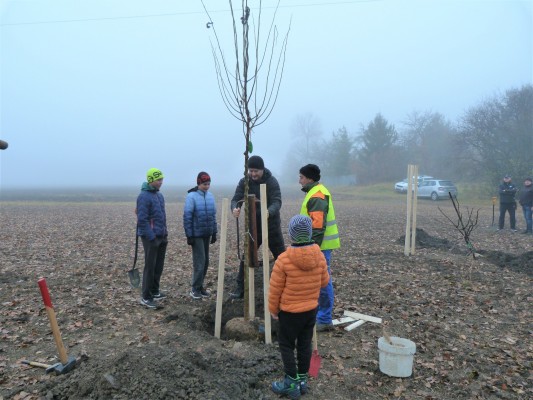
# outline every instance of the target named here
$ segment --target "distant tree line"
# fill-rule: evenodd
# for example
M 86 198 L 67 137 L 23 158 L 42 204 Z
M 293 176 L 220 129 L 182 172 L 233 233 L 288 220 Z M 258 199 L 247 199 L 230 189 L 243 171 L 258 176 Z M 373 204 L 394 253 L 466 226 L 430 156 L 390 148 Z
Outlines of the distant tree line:
M 492 186 L 496 185 L 504 174 L 511 174 L 519 182 L 528 175 L 533 175 L 533 85 L 526 85 L 518 89 L 510 89 L 469 109 L 454 124 L 437 112 L 414 112 L 408 115 L 400 131 L 379 113 L 366 125 L 362 125 L 357 133 L 349 133 L 345 127 L 341 127 L 328 138 L 324 139 L 318 118 L 311 113 L 297 117 L 292 128 L 293 142 L 286 158 L 282 175 L 285 181 L 294 182 L 299 168 L 306 163 L 317 163 L 325 177 L 353 176 L 352 180 L 360 184 L 388 182 L 404 178 L 407 164 L 417 164 L 421 174 L 460 181 L 474 181 Z

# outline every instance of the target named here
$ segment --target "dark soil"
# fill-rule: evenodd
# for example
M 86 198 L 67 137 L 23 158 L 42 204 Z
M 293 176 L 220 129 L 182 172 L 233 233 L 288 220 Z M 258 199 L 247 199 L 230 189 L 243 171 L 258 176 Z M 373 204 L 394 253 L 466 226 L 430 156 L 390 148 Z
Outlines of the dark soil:
M 265 345 L 262 340 L 230 340 L 225 333 L 226 321 L 243 315 L 243 301 L 227 299 L 237 271 L 236 230 L 234 220 L 230 216 L 225 267 L 224 297 L 221 339 L 214 337 L 216 296 L 196 302 L 188 296 L 193 260 L 182 231 L 182 202 L 168 201 L 170 239 L 162 285 L 168 296 L 160 310 L 144 309 L 139 303 L 139 289 L 131 289 L 127 275 L 133 259 L 135 220 L 132 203 L 96 202 L 9 202 L 0 203 L 0 399 L 275 399 L 269 384 L 283 375 L 274 329 L 274 345 Z M 391 335 L 411 339 L 417 346 L 411 378 L 393 378 L 380 372 L 377 342 L 383 326 L 369 322 L 349 332 L 338 326 L 333 331 L 318 334 L 319 352 L 323 361 L 318 379 L 310 381 L 310 399 L 532 399 L 533 319 L 533 237 L 505 230 L 497 232 L 491 225 L 492 207 L 481 207 L 478 226 L 471 236 L 478 254 L 475 260 L 458 234 L 437 207 L 453 218 L 453 207 L 447 202 L 418 201 L 416 253 L 404 256 L 405 197 L 400 195 L 392 201 L 380 200 L 363 202 L 344 194 L 335 202 L 343 247 L 333 253 L 332 269 L 336 294 L 335 319 L 343 316 L 344 309 L 383 318 Z M 22 359 L 52 364 L 58 362 L 57 350 L 37 284 L 39 277 L 46 277 L 64 344 L 69 355 L 77 358 L 76 368 L 64 375 L 45 374 L 44 369 L 23 365 Z M 206 282 L 209 289 L 216 293 L 220 238 L 212 248 L 210 269 Z M 298 212 L 301 197 L 284 201 L 283 212 L 284 231 L 289 217 Z M 256 317 L 264 317 L 261 297 L 262 269 L 255 271 L 258 288 Z

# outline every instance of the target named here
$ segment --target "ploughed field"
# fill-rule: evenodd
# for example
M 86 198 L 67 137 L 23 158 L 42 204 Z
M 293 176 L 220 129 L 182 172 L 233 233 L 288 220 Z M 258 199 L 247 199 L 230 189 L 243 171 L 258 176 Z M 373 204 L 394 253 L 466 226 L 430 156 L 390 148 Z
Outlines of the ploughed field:
M 181 219 L 183 202 L 166 197 L 170 236 L 162 288 L 169 295 L 159 310 L 148 310 L 139 305 L 139 289 L 131 289 L 126 271 L 132 266 L 135 238 L 134 198 L 129 202 L 4 201 L 0 206 L 0 399 L 275 399 L 269 384 L 282 376 L 282 367 L 274 331 L 274 346 L 259 341 L 227 339 L 224 326 L 231 317 L 242 316 L 243 301 L 228 299 L 238 268 L 235 220 L 229 215 L 221 340 L 214 337 L 216 291 L 220 239 L 211 248 L 211 265 L 206 280 L 213 297 L 199 301 L 189 298 L 192 258 L 184 236 Z M 318 349 L 322 362 L 318 379 L 311 380 L 309 399 L 524 399 L 533 397 L 532 367 L 533 353 L 533 237 L 507 231 L 496 231 L 492 225 L 492 205 L 480 206 L 478 225 L 471 237 L 479 255 L 474 260 L 461 238 L 441 212 L 456 220 L 451 201 L 418 201 L 416 254 L 404 256 L 406 210 L 405 197 L 361 201 L 355 196 L 333 192 L 343 248 L 333 253 L 332 267 L 336 297 L 334 317 L 339 319 L 346 310 L 383 318 L 390 334 L 414 341 L 417 347 L 411 378 L 392 378 L 379 371 L 378 338 L 382 336 L 382 325 L 369 322 L 349 332 L 338 326 L 331 332 L 318 333 Z M 46 277 L 61 334 L 69 356 L 77 357 L 77 368 L 64 375 L 45 374 L 44 369 L 21 364 L 21 359 L 51 364 L 58 362 L 58 354 L 37 283 L 39 277 Z M 302 195 L 296 194 L 284 199 L 282 222 L 285 235 L 289 218 L 298 212 Z M 263 318 L 263 303 L 258 295 L 256 315 Z M 222 195 L 216 193 L 220 221 Z M 261 270 L 256 273 L 256 285 L 262 285 Z M 140 247 L 138 264 L 142 269 L 143 251 Z M 523 228 L 522 216 L 517 213 L 518 226 Z M 460 204 L 465 213 L 471 205 Z

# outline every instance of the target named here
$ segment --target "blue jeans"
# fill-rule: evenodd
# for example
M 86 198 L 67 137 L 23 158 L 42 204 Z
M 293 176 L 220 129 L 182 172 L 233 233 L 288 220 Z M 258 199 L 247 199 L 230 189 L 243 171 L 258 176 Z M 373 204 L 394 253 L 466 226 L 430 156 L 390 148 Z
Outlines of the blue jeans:
M 334 292 L 332 282 L 331 271 L 330 267 L 331 255 L 332 250 L 321 250 L 324 255 L 328 266 L 328 271 L 330 278 L 327 286 L 320 289 L 319 302 L 316 322 L 320 324 L 332 324 L 332 315 L 334 300 Z
M 523 214 L 526 221 L 526 231 L 530 233 L 532 233 L 532 210 L 531 206 L 522 206 L 523 210 Z

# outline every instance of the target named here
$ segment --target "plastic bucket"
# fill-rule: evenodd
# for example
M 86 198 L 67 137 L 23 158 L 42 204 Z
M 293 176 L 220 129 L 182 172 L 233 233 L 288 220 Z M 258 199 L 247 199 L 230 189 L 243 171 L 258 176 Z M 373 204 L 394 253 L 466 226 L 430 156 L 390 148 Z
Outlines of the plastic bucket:
M 415 343 L 407 339 L 392 336 L 394 337 L 390 337 L 392 344 L 386 341 L 384 337 L 380 337 L 378 340 L 379 358 L 379 367 L 381 372 L 390 376 L 397 377 L 408 377 L 412 374 L 413 358 L 416 351 L 416 347 Z

